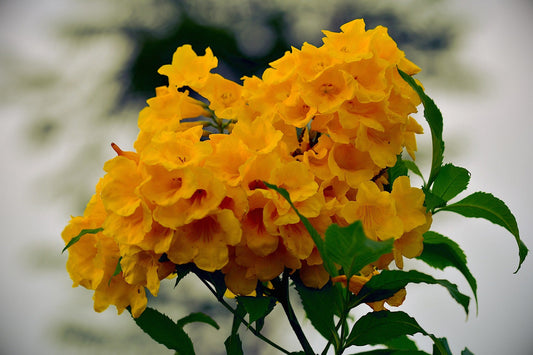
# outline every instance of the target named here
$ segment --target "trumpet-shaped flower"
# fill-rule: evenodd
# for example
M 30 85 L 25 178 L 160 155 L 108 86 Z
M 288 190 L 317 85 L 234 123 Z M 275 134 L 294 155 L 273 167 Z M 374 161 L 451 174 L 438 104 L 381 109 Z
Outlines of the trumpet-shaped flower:
M 178 48 L 173 55 L 172 64 L 163 66 L 159 69 L 159 73 L 168 77 L 169 81 L 169 86 L 179 88 L 187 85 L 195 90 L 201 89 L 205 84 L 210 74 L 210 70 L 214 68 L 218 65 L 218 60 L 213 54 L 210 48 L 206 48 L 204 56 L 198 56 L 192 48 L 192 46 L 187 44 Z
M 345 71 L 334 68 L 329 68 L 321 73 L 316 79 L 302 86 L 301 91 L 303 100 L 309 107 L 314 108 L 321 113 L 330 113 L 338 109 L 343 102 L 350 99 L 354 96 L 356 86 L 353 77 Z
M 148 165 L 160 165 L 169 170 L 183 168 L 192 165 L 200 165 L 203 161 L 212 151 L 210 142 L 200 141 L 203 131 L 202 126 L 196 126 L 181 132 L 163 131 L 154 136 L 150 144 L 145 148 L 141 154 L 141 160 Z
M 176 229 L 172 243 L 167 253 L 168 258 L 173 262 L 177 264 L 182 264 L 193 262 L 201 269 L 210 272 L 221 269 L 229 262 L 229 253 L 228 246 L 233 246 L 240 242 L 242 234 L 242 230 L 239 222 L 231 210 L 223 209 L 214 212 L 202 218 L 193 221 Z
M 401 237 L 404 231 L 402 220 L 397 214 L 397 210 L 391 194 L 385 191 L 380 191 L 377 185 L 371 181 L 367 181 L 360 184 L 358 188 L 356 200 L 347 202 L 340 213 L 346 220 L 350 224 L 358 220 L 362 222 L 364 231 L 367 237 L 373 240 L 386 240 L 392 238 L 396 239 Z
M 328 162 L 329 167 L 332 173 L 342 181 L 346 181 L 350 187 L 356 188 L 363 182 L 370 180 L 379 170 L 376 166 L 368 153 L 359 150 L 351 144 L 335 144 L 329 153 Z
M 169 228 L 175 229 L 182 226 L 203 218 L 215 210 L 221 203 L 225 197 L 226 191 L 224 184 L 214 177 L 213 173 L 205 168 L 196 168 L 194 171 L 195 180 L 194 192 L 188 197 L 179 198 L 175 203 L 168 205 L 157 205 L 154 210 L 152 218 L 162 225 Z

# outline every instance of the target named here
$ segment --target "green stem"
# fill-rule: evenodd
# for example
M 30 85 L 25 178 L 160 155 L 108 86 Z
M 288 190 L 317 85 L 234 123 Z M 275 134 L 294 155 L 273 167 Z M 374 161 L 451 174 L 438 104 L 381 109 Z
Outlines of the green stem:
M 291 326 L 299 341 L 306 355 L 315 355 L 315 353 L 308 341 L 300 325 L 292 307 L 290 303 L 289 295 L 288 278 L 288 274 L 285 270 L 282 277 L 282 281 L 277 278 L 271 281 L 274 286 L 275 290 L 273 294 L 282 306 Z
M 264 336 L 254 328 L 242 317 L 237 313 L 233 307 L 226 302 L 223 298 L 218 296 L 216 292 L 212 287 L 207 281 L 200 277 L 199 277 L 202 282 L 224 307 L 228 310 L 254 334 L 258 338 L 285 354 L 290 354 L 290 352 L 280 346 Z

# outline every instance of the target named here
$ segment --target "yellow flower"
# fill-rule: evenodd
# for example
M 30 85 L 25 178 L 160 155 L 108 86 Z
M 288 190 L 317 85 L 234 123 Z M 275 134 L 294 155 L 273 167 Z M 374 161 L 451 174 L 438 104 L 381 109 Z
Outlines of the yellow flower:
M 311 130 L 320 132 L 329 136 L 335 143 L 344 144 L 353 144 L 353 139 L 357 134 L 357 129 L 348 129 L 342 126 L 339 116 L 339 112 L 335 112 L 330 114 L 322 114 L 316 115 L 311 124 Z
M 170 228 L 165 227 L 155 221 L 153 221 L 150 231 L 146 234 L 141 242 L 135 244 L 135 246 L 143 250 L 148 251 L 152 251 L 156 254 L 162 254 L 167 252 L 169 248 L 174 234 L 174 230 Z
M 108 211 L 112 212 L 120 216 L 128 216 L 134 213 L 141 204 L 142 200 L 138 192 L 138 187 L 141 183 L 143 178 L 138 169 L 136 162 L 123 156 L 117 156 L 104 164 L 104 169 L 107 173 L 104 178 L 102 190 L 102 198 L 104 205 Z
M 185 198 L 187 199 L 191 197 L 198 187 L 194 173 L 197 168 L 187 168 L 167 170 L 163 165 L 147 165 L 144 168 L 148 177 L 141 185 L 140 190 L 145 198 L 152 204 L 162 206 L 168 206 L 174 204 L 180 199 Z
M 419 189 L 410 186 L 409 178 L 405 176 L 401 176 L 394 181 L 393 188 L 391 195 L 396 201 L 399 216 L 402 220 L 405 231 L 401 238 L 395 240 L 393 252 L 394 260 L 399 269 L 403 268 L 403 257 L 410 258 L 414 258 L 420 255 L 424 247 L 423 243 L 424 239 L 423 234 L 428 231 L 431 226 L 432 218 L 431 213 L 426 213 L 426 209 L 424 206 L 424 193 Z
M 223 209 L 214 212 L 202 218 L 193 221 L 176 229 L 172 243 L 167 253 L 168 258 L 173 262 L 177 264 L 184 264 L 190 262 L 194 262 L 198 268 L 210 272 L 221 269 L 229 262 L 229 255 L 228 246 L 233 246 L 241 241 L 242 231 L 239 222 L 231 210 Z
M 274 168 L 270 180 L 264 180 L 287 190 L 294 205 L 298 209 L 300 213 L 307 217 L 314 217 L 318 216 L 324 204 L 318 192 L 318 186 L 312 173 L 306 165 L 297 161 L 292 161 Z M 271 223 L 274 225 L 281 225 L 299 223 L 299 218 L 296 213 L 285 199 L 277 193 L 272 195 L 269 203 L 265 206 L 266 210 L 266 223 Z
M 373 58 L 347 64 L 344 69 L 354 78 L 355 94 L 355 98 L 362 103 L 379 102 L 387 99 L 392 86 L 388 78 L 388 70 L 397 70 L 394 66 L 382 59 L 373 57 Z
M 371 268 L 371 266 L 368 266 L 362 270 L 361 275 L 353 275 L 350 279 L 348 287 L 350 291 L 356 295 L 360 292 L 363 286 L 375 275 L 379 274 L 379 272 Z M 385 309 L 384 304 L 386 303 L 392 306 L 396 307 L 400 306 L 404 302 L 406 295 L 406 289 L 401 289 L 392 296 L 386 299 L 385 300 L 367 303 L 374 311 L 380 311 Z M 340 282 L 345 288 L 348 284 L 346 275 L 341 275 L 336 277 L 332 278 L 332 282 Z
M 121 253 L 123 254 L 120 262 L 124 280 L 131 285 L 142 285 L 146 287 L 153 296 L 157 296 L 159 290 L 160 280 L 165 278 L 173 272 L 175 268 L 174 264 L 170 262 L 158 262 L 162 254 L 155 254 L 149 251 L 143 251 L 136 247 L 124 247 Z
M 201 126 L 196 126 L 181 132 L 163 131 L 154 136 L 150 143 L 141 154 L 141 158 L 142 162 L 148 165 L 160 165 L 169 170 L 186 167 L 192 165 L 201 165 L 202 161 L 212 152 L 211 145 L 205 141 L 200 141 L 203 130 Z
M 293 77 L 297 75 L 297 68 L 299 57 L 294 54 L 300 51 L 292 46 L 292 54 L 290 51 L 286 51 L 284 55 L 280 58 L 270 63 L 270 67 L 265 70 L 261 78 L 266 82 L 270 84 L 277 84 L 283 82 L 289 81 Z
M 248 295 L 252 294 L 255 290 L 257 286 L 258 279 L 253 275 L 247 275 L 248 268 L 238 265 L 234 260 L 234 255 L 230 257 L 229 262 L 222 270 L 225 275 L 224 281 L 227 287 L 233 294 L 238 295 Z
M 178 199 L 175 203 L 167 205 L 157 205 L 153 212 L 153 219 L 162 225 L 169 228 L 175 229 L 182 226 L 205 217 L 216 209 L 223 200 L 226 194 L 226 190 L 224 184 L 214 177 L 213 173 L 207 169 L 198 167 L 191 172 L 195 176 L 194 187 L 194 192 L 189 196 L 186 195 Z
M 235 248 L 235 262 L 242 267 L 246 268 L 245 277 L 249 279 L 254 278 L 264 282 L 269 281 L 278 276 L 287 268 L 293 270 L 299 269 L 301 266 L 301 262 L 295 257 L 287 251 L 283 243 L 280 243 L 276 251 L 266 256 L 261 257 L 255 254 L 245 246 L 241 245 L 237 245 Z
M 107 217 L 103 225 L 106 234 L 115 239 L 118 243 L 122 243 L 135 245 L 141 243 L 144 239 L 147 233 L 151 230 L 152 222 L 152 212 L 144 202 L 130 215 L 125 217 L 111 212 Z
M 404 232 L 407 232 L 426 223 L 426 209 L 424 205 L 425 196 L 422 190 L 418 188 L 411 187 L 409 177 L 405 176 L 401 176 L 396 178 L 393 184 L 391 196 L 395 201 L 397 213 L 398 217 L 402 220 Z
M 337 176 L 332 178 L 321 183 L 319 188 L 321 193 L 324 197 L 324 207 L 323 214 L 329 215 L 333 215 L 339 213 L 342 208 L 348 201 L 348 193 L 351 189 L 349 185 L 344 181 L 340 181 Z
M 355 86 L 355 82 L 352 76 L 345 71 L 332 67 L 322 72 L 317 78 L 310 82 L 304 84 L 301 88 L 302 99 L 310 107 L 315 108 L 321 113 L 330 113 L 338 109 L 343 102 L 350 99 L 354 96 Z
M 236 294 L 246 295 L 254 293 L 258 281 L 266 282 L 278 276 L 285 270 L 298 270 L 305 286 L 321 288 L 329 279 L 318 250 L 299 217 L 283 197 L 265 186 L 265 181 L 287 190 L 295 207 L 322 235 L 332 222 L 342 226 L 360 219 L 367 236 L 374 240 L 394 239 L 393 252 L 383 256 L 350 281 L 350 291 L 357 292 L 374 273 L 373 267 L 386 268 L 393 259 L 401 269 L 404 257 L 418 256 L 422 249 L 422 236 L 431 223 L 431 215 L 425 213 L 424 195 L 420 189 L 412 188 L 407 177 L 397 178 L 390 193 L 383 190 L 388 178 L 384 168 L 394 165 L 404 147 L 413 158 L 416 147 L 415 135 L 423 132 L 411 115 L 420 103 L 418 95 L 398 74 L 398 68 L 411 75 L 421 70 L 404 56 L 382 26 L 366 32 L 363 19 L 342 25 L 340 33 L 325 31 L 324 45 L 318 47 L 305 43 L 301 49 L 293 48 L 271 65 L 261 76 L 244 77 L 241 85 L 211 71 L 219 63 L 209 48 L 199 57 L 189 44 L 179 47 L 173 55 L 172 64 L 162 66 L 158 72 L 168 77 L 169 85 L 156 88 L 156 95 L 138 115 L 139 134 L 134 144 L 135 152 L 126 152 L 113 145 L 118 155 L 104 165 L 105 174 L 83 216 L 73 218 L 61 234 L 66 244 L 84 229 L 104 228 L 98 233 L 85 236 L 69 249 L 67 268 L 74 283 L 94 290 L 95 310 L 101 311 L 114 304 L 120 313 L 130 305 L 135 318 L 146 308 L 145 287 L 156 296 L 161 281 L 174 271 L 176 264 L 193 263 L 204 271 L 223 270 L 227 287 Z M 208 124 L 200 116 L 213 120 L 226 119 L 225 134 L 213 134 L 202 128 Z M 406 293 L 401 291 L 386 301 L 396 306 L 402 302 Z M 371 304 L 374 309 L 383 309 L 384 301 Z M 120 257 L 122 272 L 113 276 Z M 192 98 L 186 88 L 192 93 L 208 103 Z M 335 281 L 347 283 L 341 276 Z
M 209 100 L 210 104 L 209 106 L 215 113 L 217 117 L 227 119 L 237 119 L 239 111 L 238 108 L 242 103 L 241 90 L 242 92 L 242 86 L 217 74 L 211 74 L 207 79 L 204 87 L 201 92 L 202 96 Z
M 384 122 L 388 119 L 384 110 L 386 105 L 384 101 L 378 102 L 371 102 L 363 103 L 358 101 L 356 97 L 352 99 L 344 102 L 338 113 L 340 123 L 344 129 L 353 130 L 359 128 L 361 124 L 379 131 L 385 131 L 382 122 Z
M 403 135 L 404 139 L 403 144 L 411 158 L 415 161 L 415 151 L 417 151 L 417 146 L 415 134 L 423 134 L 423 129 L 414 118 L 408 116 L 408 122 L 405 131 Z
M 218 61 L 216 57 L 214 57 L 210 48 L 206 48 L 204 56 L 198 56 L 193 50 L 191 45 L 186 44 L 178 48 L 173 55 L 172 64 L 163 66 L 159 69 L 159 73 L 168 77 L 169 81 L 169 86 L 179 88 L 187 85 L 195 90 L 201 89 L 204 85 L 209 75 L 210 70 L 214 68 L 218 65 Z
M 149 106 L 141 110 L 138 120 L 138 124 L 140 131 L 134 146 L 138 152 L 142 151 L 151 141 L 153 136 L 157 133 L 165 130 L 177 132 L 186 130 L 192 126 L 202 125 L 203 121 L 182 122 L 183 119 L 195 118 L 201 116 L 207 116 L 210 114 L 206 109 L 204 104 L 197 100 L 190 97 L 188 91 L 180 92 L 174 88 L 162 87 L 156 89 L 156 97 L 149 99 L 147 102 Z
M 279 236 L 270 233 L 264 223 L 264 208 L 253 208 L 247 213 L 242 221 L 243 239 L 245 242 L 247 247 L 255 254 L 259 256 L 266 256 L 277 250 L 279 241 Z
M 357 149 L 351 144 L 334 144 L 333 148 L 330 151 L 328 159 L 328 165 L 333 175 L 338 177 L 342 181 L 346 181 L 350 187 L 356 188 L 363 182 L 370 180 L 379 170 L 374 163 L 370 156 L 367 152 L 363 152 Z
M 211 134 L 209 141 L 211 143 L 213 153 L 208 156 L 205 162 L 205 166 L 214 172 L 216 176 L 222 180 L 227 184 L 231 186 L 238 186 L 242 179 L 242 176 L 239 169 L 253 156 L 253 152 L 249 149 L 247 145 L 234 134 L 227 135 L 225 134 Z
M 292 126 L 301 128 L 306 126 L 314 116 L 317 111 L 317 107 L 311 107 L 305 103 L 301 96 L 300 92 L 295 90 L 291 94 L 283 103 L 279 108 L 279 113 L 284 121 Z
M 358 220 L 362 222 L 365 234 L 369 238 L 373 240 L 386 240 L 392 238 L 396 239 L 401 237 L 404 231 L 402 220 L 398 217 L 395 204 L 391 194 L 385 191 L 380 191 L 377 185 L 371 181 L 367 181 L 359 184 L 356 200 L 348 202 L 341 211 L 341 215 L 350 224 Z
M 286 248 L 288 252 L 295 256 L 297 258 L 302 260 L 308 258 L 313 250 L 314 243 L 303 223 L 299 222 L 300 223 L 282 225 L 279 227 L 280 233 Z
M 327 135 L 322 135 L 318 138 L 318 142 L 311 148 L 303 152 L 302 161 L 305 165 L 306 164 L 316 177 L 322 180 L 327 180 L 333 178 L 334 176 L 328 164 L 329 153 L 333 147 L 334 141 Z
M 330 278 L 330 276 L 327 272 L 322 265 L 309 265 L 304 261 L 300 270 L 299 269 L 299 274 L 300 278 L 306 287 L 315 288 L 319 289 L 326 285 Z
M 383 131 L 374 129 L 363 124 L 361 124 L 359 128 L 358 136 L 355 142 L 356 148 L 369 154 L 376 165 L 382 168 L 394 166 L 396 162 L 397 156 L 402 150 L 403 137 L 401 129 L 398 125 L 390 127 L 386 127 L 389 129 Z
M 131 285 L 124 280 L 122 273 L 114 276 L 113 275 L 119 260 L 119 250 L 117 244 L 110 238 L 102 238 L 99 242 L 97 255 L 94 260 L 95 266 L 104 270 L 104 277 L 102 281 L 95 290 L 93 297 L 94 303 L 94 310 L 97 312 L 102 312 L 107 309 L 110 305 L 115 305 L 116 309 L 119 315 L 129 306 L 131 306 L 131 310 L 134 317 L 138 317 L 144 310 L 147 304 L 147 300 L 144 287 L 141 285 Z
M 121 274 L 113 276 L 120 257 L 119 247 L 112 237 L 103 232 L 84 235 L 68 249 L 69 255 L 67 262 L 67 269 L 73 281 L 73 287 L 80 285 L 95 292 L 93 298 L 95 311 L 102 312 L 111 305 L 115 305 L 119 314 L 128 306 L 132 306 L 132 314 L 137 318 L 144 310 L 147 302 L 144 287 L 140 285 L 131 285 L 126 282 Z M 91 198 L 82 217 L 73 217 L 62 233 L 62 237 L 66 243 L 79 234 L 82 229 L 93 229 L 101 227 L 106 217 L 106 212 L 100 196 L 102 183 L 97 183 L 96 194 Z
M 299 77 L 303 80 L 305 85 L 310 81 L 314 80 L 326 70 L 332 67 L 341 61 L 331 56 L 326 47 L 317 47 L 306 42 L 303 45 L 301 51 L 299 51 L 295 48 L 293 48 L 293 54 L 291 55 L 297 57 L 297 72 Z
M 73 287 L 80 285 L 89 289 L 95 289 L 100 283 L 104 276 L 104 270 L 94 267 L 93 261 L 97 253 L 97 243 L 100 238 L 104 238 L 103 232 L 92 235 L 85 235 L 68 249 L 69 256 L 67 262 L 66 267 L 73 282 Z M 101 227 L 107 215 L 100 196 L 101 188 L 101 179 L 96 188 L 96 192 L 90 200 L 84 212 L 84 216 L 72 217 L 69 223 L 64 229 L 61 235 L 66 245 L 84 229 L 95 229 Z
M 244 143 L 248 148 L 251 151 L 258 154 L 266 154 L 271 152 L 278 147 L 278 144 L 282 138 L 283 134 L 282 132 L 274 128 L 270 120 L 259 117 L 252 122 L 248 122 L 238 121 L 232 131 L 232 135 Z
M 365 24 L 363 19 L 357 19 L 345 24 L 340 27 L 342 33 L 323 31 L 326 36 L 323 40 L 325 46 L 333 56 L 347 62 L 353 62 L 369 58 L 373 55 L 369 50 L 369 45 L 372 38 L 365 31 Z

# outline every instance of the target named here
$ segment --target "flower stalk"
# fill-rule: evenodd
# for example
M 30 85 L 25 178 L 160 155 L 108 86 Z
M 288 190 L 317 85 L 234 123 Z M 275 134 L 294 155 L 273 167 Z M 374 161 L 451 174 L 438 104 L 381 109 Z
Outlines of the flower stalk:
M 291 326 L 306 355 L 314 355 L 315 353 L 306 337 L 300 324 L 299 323 L 295 313 L 290 302 L 289 289 L 289 274 L 287 270 L 285 270 L 282 275 L 281 281 L 279 278 L 271 280 L 274 287 L 274 292 L 271 293 L 282 306 L 284 311 Z

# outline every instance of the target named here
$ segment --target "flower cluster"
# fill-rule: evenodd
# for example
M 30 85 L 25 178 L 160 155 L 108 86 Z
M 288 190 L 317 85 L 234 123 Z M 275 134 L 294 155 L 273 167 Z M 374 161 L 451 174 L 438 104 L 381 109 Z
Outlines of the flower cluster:
M 199 57 L 188 44 L 178 48 L 170 65 L 162 66 L 159 72 L 168 77 L 169 86 L 156 88 L 156 95 L 140 113 L 138 123 L 140 131 L 132 153 L 113 146 L 118 155 L 104 164 L 105 175 L 99 182 L 83 216 L 73 218 L 61 235 L 67 244 L 84 229 L 95 229 L 94 235 L 84 237 L 70 247 L 67 268 L 74 282 L 94 291 L 95 311 L 101 311 L 114 304 L 120 312 L 130 305 L 134 316 L 140 315 L 146 306 L 145 288 L 157 296 L 160 281 L 172 275 L 177 265 L 190 263 L 207 272 L 222 270 L 228 288 L 234 293 L 245 295 L 254 291 L 258 283 L 271 280 L 287 269 L 297 271 L 306 286 L 320 288 L 331 278 L 322 266 L 322 259 L 306 229 L 288 202 L 275 191 L 267 188 L 264 181 L 288 190 L 295 207 L 323 235 L 329 225 L 336 223 L 342 226 L 361 220 L 367 237 L 377 241 L 394 239 L 394 252 L 379 259 L 362 278 L 369 278 L 375 268 L 384 269 L 393 259 L 401 269 L 404 257 L 418 256 L 422 249 L 422 234 L 430 228 L 431 216 L 425 212 L 423 191 L 410 186 L 409 177 L 403 176 L 390 183 L 387 172 L 404 149 L 414 158 L 416 147 L 415 134 L 422 133 L 422 127 L 411 117 L 420 101 L 418 95 L 399 75 L 398 68 L 412 76 L 420 69 L 408 60 L 382 26 L 366 32 L 363 20 L 356 20 L 342 26 L 339 33 L 325 31 L 324 44 L 319 47 L 306 43 L 299 49 L 294 48 L 267 68 L 261 77 L 244 77 L 241 85 L 210 71 L 219 64 L 209 48 Z

